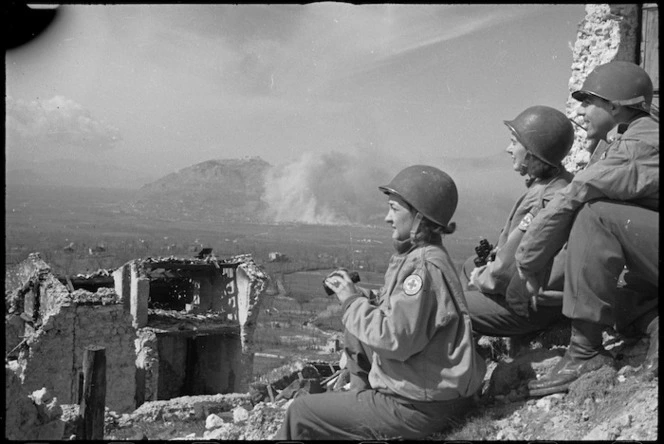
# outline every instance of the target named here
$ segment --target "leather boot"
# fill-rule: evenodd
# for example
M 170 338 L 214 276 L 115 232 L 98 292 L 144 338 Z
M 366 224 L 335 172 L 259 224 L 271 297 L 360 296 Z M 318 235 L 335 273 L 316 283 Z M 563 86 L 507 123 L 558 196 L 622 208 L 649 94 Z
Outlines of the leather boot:
M 566 392 L 569 388 L 570 384 L 584 374 L 598 369 L 605 365 L 615 365 L 612 356 L 602 348 L 602 332 L 604 327 L 602 325 L 583 321 L 572 320 L 572 333 L 569 347 L 565 354 L 547 375 L 538 380 L 533 380 L 528 383 L 529 396 L 543 396 L 555 393 Z
M 646 357 L 643 364 L 643 370 L 656 376 L 658 372 L 658 362 L 659 340 L 659 319 L 657 315 L 647 327 L 646 332 L 649 338 L 649 345 Z

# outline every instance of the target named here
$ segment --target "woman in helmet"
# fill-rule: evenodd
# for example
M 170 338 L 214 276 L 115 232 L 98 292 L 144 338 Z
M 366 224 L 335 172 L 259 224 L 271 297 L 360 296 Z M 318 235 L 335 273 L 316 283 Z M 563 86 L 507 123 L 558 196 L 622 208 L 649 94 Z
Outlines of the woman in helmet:
M 541 330 L 563 317 L 561 313 L 565 248 L 541 272 L 547 282 L 542 293 L 534 304 L 529 304 L 530 297 L 517 273 L 515 258 L 517 248 L 531 220 L 550 200 L 554 192 L 566 186 L 572 180 L 572 174 L 566 171 L 561 162 L 570 150 L 574 137 L 572 124 L 562 112 L 548 106 L 532 106 L 523 111 L 513 120 L 504 122 L 511 132 L 511 141 L 506 150 L 512 157 L 514 170 L 523 176 L 527 176 L 526 183 L 527 190 L 515 203 L 487 263 L 479 266 L 476 256 L 469 258 L 463 266 L 462 281 L 467 283 L 466 295 L 474 331 L 487 336 L 514 336 Z
M 285 420 L 275 439 L 347 439 L 351 440 L 396 438 L 417 439 L 441 431 L 450 425 L 450 418 L 464 413 L 472 404 L 472 398 L 481 386 L 485 371 L 485 364 L 474 349 L 470 320 L 458 275 L 442 241 L 442 236 L 454 232 L 455 224 L 450 222 L 456 208 L 458 197 L 455 183 L 445 172 L 429 166 L 415 165 L 402 170 L 388 185 L 378 188 L 388 196 L 388 211 L 385 220 L 392 228 L 392 239 L 396 251 L 390 261 L 385 277 L 385 283 L 373 303 L 367 291 L 355 286 L 346 270 L 337 270 L 326 277 L 325 284 L 335 292 L 343 308 L 342 321 L 346 329 L 345 350 L 351 375 L 351 390 L 310 395 L 296 398 L 287 410 Z

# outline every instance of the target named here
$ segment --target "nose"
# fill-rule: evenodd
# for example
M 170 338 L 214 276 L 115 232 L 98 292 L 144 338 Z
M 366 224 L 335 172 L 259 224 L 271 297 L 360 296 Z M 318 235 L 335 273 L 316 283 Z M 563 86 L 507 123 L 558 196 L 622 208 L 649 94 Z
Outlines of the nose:
M 513 155 L 513 143 L 510 143 L 506 148 L 506 152 L 511 155 L 512 153 Z
M 392 225 L 393 221 L 392 212 L 393 211 L 389 210 L 386 215 L 384 219 L 384 221 L 388 224 Z

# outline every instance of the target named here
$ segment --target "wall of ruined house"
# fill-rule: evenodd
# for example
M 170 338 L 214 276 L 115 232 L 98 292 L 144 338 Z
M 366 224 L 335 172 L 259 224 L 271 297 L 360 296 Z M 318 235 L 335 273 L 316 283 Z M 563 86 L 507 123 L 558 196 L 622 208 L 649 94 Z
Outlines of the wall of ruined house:
M 159 364 L 157 338 L 156 334 L 152 330 L 146 329 L 138 329 L 135 344 L 136 362 L 136 407 L 140 406 L 145 402 L 157 400 L 157 387 L 159 376 Z
M 136 335 L 130 316 L 119 303 L 104 305 L 84 305 L 72 303 L 61 307 L 45 318 L 43 323 L 29 338 L 28 347 L 21 350 L 19 362 L 23 368 L 23 380 L 26 390 L 36 390 L 44 386 L 56 395 L 62 404 L 79 404 L 79 375 L 82 369 L 86 346 L 101 346 L 105 348 L 107 389 L 106 394 L 106 407 L 117 412 L 127 412 L 135 409 L 135 365 L 134 342 Z
M 579 89 L 587 76 L 596 66 L 613 61 L 627 61 L 639 63 L 639 51 L 641 10 L 638 4 L 586 4 L 585 9 L 585 16 L 579 25 L 576 41 L 572 49 L 573 53 L 573 60 L 569 82 L 569 89 L 570 93 Z M 587 164 L 590 154 L 586 147 L 586 133 L 579 128 L 575 127 L 575 140 L 572 150 L 564 162 L 567 169 L 575 173 Z M 579 102 L 573 99 L 570 94 L 566 104 L 567 115 L 576 122 L 583 125 L 583 120 L 578 114 Z
M 22 370 L 16 361 L 6 362 L 5 393 L 5 400 L 6 404 L 4 420 L 5 430 L 5 439 L 13 441 L 38 440 L 52 441 L 62 439 L 65 425 L 61 419 L 62 409 L 57 398 L 52 396 L 52 393 L 44 388 L 31 392 L 22 384 Z
M 242 371 L 238 378 L 236 391 L 240 392 L 247 391 L 253 375 L 254 361 L 254 335 L 257 323 L 257 319 L 260 312 L 262 297 L 267 287 L 269 280 L 268 275 L 254 263 L 252 259 L 248 257 L 249 260 L 244 261 L 238 268 L 238 272 L 245 275 L 246 279 L 238 279 L 238 314 L 241 328 L 240 337 L 242 350 L 241 359 L 241 367 Z
M 15 348 L 22 342 L 25 331 L 25 323 L 23 319 L 22 320 L 18 314 L 5 315 L 5 351 L 7 356 L 18 356 L 18 350 Z

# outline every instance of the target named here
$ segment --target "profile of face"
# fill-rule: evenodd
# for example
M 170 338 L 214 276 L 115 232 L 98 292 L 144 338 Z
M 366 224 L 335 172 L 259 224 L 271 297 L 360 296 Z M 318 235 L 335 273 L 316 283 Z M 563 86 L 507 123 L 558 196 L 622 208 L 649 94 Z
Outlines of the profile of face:
M 397 241 L 403 241 L 409 239 L 410 235 L 410 231 L 414 220 L 414 216 L 411 212 L 408 204 L 402 199 L 394 195 L 389 195 L 388 202 L 388 212 L 385 218 L 385 222 L 389 224 L 393 229 L 392 238 Z
M 506 149 L 506 152 L 510 154 L 512 158 L 514 171 L 518 172 L 522 176 L 526 174 L 527 170 L 527 164 L 528 152 L 526 148 L 519 142 L 515 134 L 511 132 L 510 143 Z
M 588 139 L 601 140 L 605 140 L 608 133 L 617 123 L 612 112 L 613 106 L 610 102 L 590 94 L 582 101 L 577 113 L 584 119 Z

